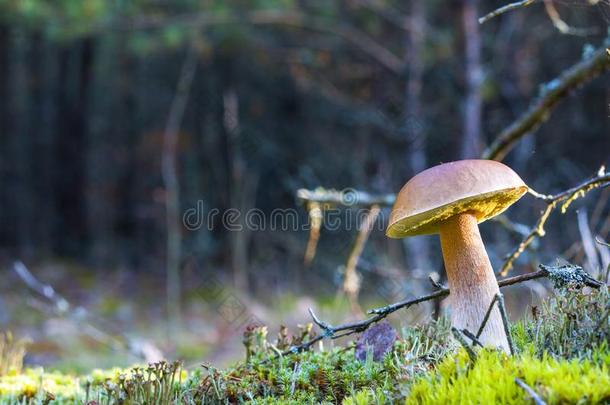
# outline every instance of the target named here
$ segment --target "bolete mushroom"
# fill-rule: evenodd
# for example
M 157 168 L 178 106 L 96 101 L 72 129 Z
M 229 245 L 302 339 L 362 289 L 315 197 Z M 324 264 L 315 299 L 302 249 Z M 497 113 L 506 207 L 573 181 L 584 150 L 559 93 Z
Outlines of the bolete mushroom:
M 407 182 L 398 194 L 391 213 L 389 225 L 386 232 L 388 237 L 399 238 L 427 234 L 440 234 L 442 252 L 450 290 L 451 321 L 453 326 L 461 330 L 465 328 L 474 333 L 478 331 L 487 310 L 499 288 L 493 270 L 478 229 L 478 224 L 501 213 L 520 198 L 527 190 L 527 186 L 513 170 L 499 162 L 487 160 L 464 160 L 443 164 L 430 168 L 416 175 Z M 508 353 L 508 345 L 499 310 L 495 307 L 479 340 L 486 346 L 499 347 Z

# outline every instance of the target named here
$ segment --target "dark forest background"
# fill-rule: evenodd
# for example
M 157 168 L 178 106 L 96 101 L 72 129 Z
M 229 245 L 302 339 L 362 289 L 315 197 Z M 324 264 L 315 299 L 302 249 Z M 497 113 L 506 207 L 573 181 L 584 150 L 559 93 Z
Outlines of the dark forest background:
M 297 188 L 351 188 L 376 193 L 396 193 L 410 176 L 432 165 L 458 159 L 479 157 L 487 145 L 565 70 L 602 45 L 608 36 L 609 2 L 557 1 L 552 5 L 571 30 L 563 34 L 542 1 L 478 25 L 477 18 L 505 3 L 500 1 L 347 0 L 331 1 L 268 0 L 242 1 L 0 0 L 0 260 L 4 289 L 15 291 L 20 282 L 10 271 L 12 260 L 21 259 L 73 300 L 93 305 L 91 295 L 115 290 L 128 297 L 144 286 L 154 293 L 152 319 L 165 318 L 166 293 L 183 303 L 172 311 L 189 313 L 189 291 L 213 278 L 271 307 L 281 294 L 333 296 L 341 284 L 341 271 L 354 243 L 355 230 L 322 231 L 316 256 L 309 267 L 302 262 L 309 233 L 277 230 L 232 232 L 215 223 L 214 229 L 186 230 L 181 222 L 182 214 L 202 201 L 205 211 L 258 208 L 268 215 L 275 208 L 296 208 L 303 223 L 309 216 L 294 196 Z M 547 194 L 569 188 L 610 163 L 610 77 L 605 74 L 572 93 L 532 135 L 524 137 L 504 160 L 534 189 Z M 429 272 L 442 272 L 439 245 L 433 236 L 411 244 L 388 239 L 379 231 L 373 232 L 360 260 L 364 295 L 372 295 L 383 277 L 402 277 L 400 296 L 422 290 Z M 544 239 L 518 261 L 515 274 L 558 258 L 591 265 L 582 245 L 583 220 L 594 234 L 606 239 L 610 228 L 607 188 L 575 204 L 582 216 L 579 223 L 575 209 L 551 219 Z M 495 221 L 481 227 L 492 260 L 496 266 L 522 237 Z M 515 224 L 534 224 L 542 206 L 527 196 L 506 214 Z M 76 286 L 65 280 L 78 280 L 82 274 L 108 283 L 100 293 L 86 280 Z M 19 325 L 18 318 L 4 314 L 4 325 Z M 5 292 L 5 305 L 20 303 Z M 387 208 L 377 221 L 387 221 Z

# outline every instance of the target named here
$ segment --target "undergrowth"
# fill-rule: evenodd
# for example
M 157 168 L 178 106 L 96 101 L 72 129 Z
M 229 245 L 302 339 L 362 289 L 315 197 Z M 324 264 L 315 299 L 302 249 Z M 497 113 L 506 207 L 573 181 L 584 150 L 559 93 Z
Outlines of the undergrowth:
M 268 336 L 267 327 L 249 328 L 244 335 L 245 361 L 231 368 L 223 370 L 206 365 L 191 372 L 188 378 L 178 363 L 163 362 L 125 370 L 95 371 L 88 376 L 79 377 L 35 369 L 19 370 L 21 364 L 5 363 L 20 356 L 3 356 L 0 370 L 7 369 L 6 375 L 0 377 L 0 404 L 51 404 L 74 403 L 105 404 L 221 404 L 230 403 L 276 404 L 341 403 L 345 404 L 428 403 L 532 403 L 531 395 L 516 379 L 547 403 L 610 403 L 610 298 L 606 286 L 593 291 L 567 286 L 538 308 L 533 308 L 531 315 L 510 327 L 517 352 L 513 357 L 488 349 L 479 349 L 475 361 L 450 338 L 450 327 L 446 319 L 404 329 L 399 338 L 381 360 L 376 362 L 368 355 L 364 361 L 356 360 L 354 344 L 327 349 L 319 347 L 314 350 L 281 356 L 285 350 L 312 337 L 311 325 L 302 327 L 292 335 L 283 327 L 275 338 Z

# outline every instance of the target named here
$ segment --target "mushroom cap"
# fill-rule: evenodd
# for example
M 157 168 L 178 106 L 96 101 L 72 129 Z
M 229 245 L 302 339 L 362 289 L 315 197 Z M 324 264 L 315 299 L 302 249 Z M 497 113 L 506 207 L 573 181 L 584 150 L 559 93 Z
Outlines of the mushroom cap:
M 500 162 L 489 160 L 462 160 L 443 164 L 427 169 L 410 179 L 398 193 L 391 213 L 386 235 L 392 238 L 401 238 L 409 236 L 438 233 L 441 223 L 454 215 L 465 212 L 472 212 L 480 223 L 501 213 L 520 198 L 529 189 L 520 177 L 511 169 Z

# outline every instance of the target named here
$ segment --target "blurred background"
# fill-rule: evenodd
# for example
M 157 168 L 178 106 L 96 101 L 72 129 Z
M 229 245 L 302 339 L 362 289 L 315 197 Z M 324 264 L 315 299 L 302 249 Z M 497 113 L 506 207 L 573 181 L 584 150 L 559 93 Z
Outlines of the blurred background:
M 163 357 L 184 359 L 188 365 L 210 362 L 221 366 L 244 357 L 240 337 L 249 323 L 267 324 L 273 336 L 284 323 L 291 328 L 310 321 L 306 308 L 313 307 L 322 318 L 335 323 L 361 317 L 367 308 L 432 291 L 428 276 L 443 280 L 442 256 L 436 236 L 400 241 L 384 237 L 390 207 L 382 206 L 373 230 L 359 239 L 351 207 L 333 206 L 341 221 L 330 229 L 324 208 L 295 197 L 298 189 L 360 190 L 376 195 L 394 194 L 415 173 L 442 162 L 476 157 L 543 92 L 554 85 L 554 78 L 601 46 L 608 35 L 610 4 L 607 0 L 540 1 L 478 25 L 478 18 L 506 3 L 500 1 L 288 0 L 226 1 L 204 0 L 0 0 L 0 328 L 32 340 L 26 362 L 69 370 L 126 365 Z M 504 159 L 534 190 L 553 194 L 580 183 L 610 163 L 610 77 L 606 73 L 567 97 L 540 128 L 520 141 Z M 610 259 L 590 238 L 606 239 L 610 230 L 610 189 L 604 188 L 576 201 L 564 215 L 556 211 L 547 223 L 547 235 L 519 257 L 510 275 L 534 271 L 538 263 L 570 261 L 599 276 Z M 494 268 L 498 268 L 536 221 L 545 204 L 527 195 L 498 220 L 480 225 Z M 542 280 L 506 289 L 511 318 L 519 318 L 551 290 Z M 429 320 L 446 310 L 440 303 L 429 303 L 395 314 L 391 319 L 398 327 Z M 280 208 L 298 227 L 268 227 L 272 213 Z M 244 223 L 247 210 L 256 211 L 268 226 Z M 344 281 L 349 266 L 355 268 L 351 291 Z M 319 233 L 310 229 L 312 220 L 322 223 Z M 227 220 L 225 212 L 243 213 Z

